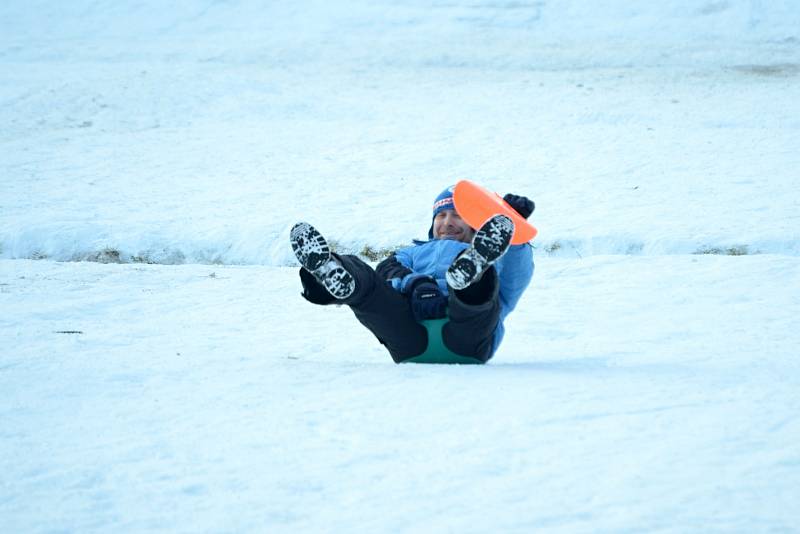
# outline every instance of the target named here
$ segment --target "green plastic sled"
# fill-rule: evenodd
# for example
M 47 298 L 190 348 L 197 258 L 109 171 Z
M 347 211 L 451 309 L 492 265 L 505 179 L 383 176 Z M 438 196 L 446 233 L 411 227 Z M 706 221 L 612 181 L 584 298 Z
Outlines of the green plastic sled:
M 428 345 L 424 353 L 404 361 L 402 363 L 446 364 L 482 364 L 485 363 L 477 359 L 456 354 L 446 347 L 443 341 L 442 332 L 442 328 L 449 320 L 449 318 L 422 321 L 421 324 L 428 330 Z

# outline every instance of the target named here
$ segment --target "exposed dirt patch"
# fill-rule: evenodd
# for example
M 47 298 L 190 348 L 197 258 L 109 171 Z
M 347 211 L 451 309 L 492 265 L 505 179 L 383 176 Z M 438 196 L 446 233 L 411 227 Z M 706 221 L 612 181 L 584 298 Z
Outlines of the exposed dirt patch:
M 733 70 L 745 74 L 764 77 L 776 77 L 785 78 L 800 75 L 800 64 L 790 63 L 782 63 L 784 64 L 761 65 L 740 65 L 732 67 Z

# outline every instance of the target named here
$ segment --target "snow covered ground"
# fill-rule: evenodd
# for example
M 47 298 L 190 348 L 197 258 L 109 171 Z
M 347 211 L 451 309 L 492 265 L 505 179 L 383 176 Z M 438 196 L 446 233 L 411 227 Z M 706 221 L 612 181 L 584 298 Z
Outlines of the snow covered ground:
M 548 531 L 797 532 L 800 528 L 800 195 L 800 6 L 795 1 L 711 0 L 634 3 L 621 0 L 298 2 L 212 1 L 7 1 L 0 4 L 0 475 L 0 532 L 277 531 Z M 395 365 L 346 308 L 317 308 L 303 301 L 286 234 L 296 220 L 310 220 L 347 252 L 395 247 L 426 233 L 434 195 L 460 177 L 536 199 L 536 272 L 532 285 L 507 323 L 506 340 L 487 367 Z
M 295 269 L 248 266 L 147 266 L 17 261 L 4 263 L 3 308 L 6 352 L 0 370 L 3 397 L 0 454 L 3 479 L 0 521 L 4 531 L 341 531 L 579 531 L 794 531 L 798 526 L 800 375 L 797 291 L 800 269 L 795 257 L 762 255 L 737 258 L 710 256 L 631 257 L 607 256 L 582 260 L 542 259 L 536 284 L 510 319 L 508 339 L 490 366 L 480 367 L 396 365 L 344 309 L 320 309 L 299 300 Z

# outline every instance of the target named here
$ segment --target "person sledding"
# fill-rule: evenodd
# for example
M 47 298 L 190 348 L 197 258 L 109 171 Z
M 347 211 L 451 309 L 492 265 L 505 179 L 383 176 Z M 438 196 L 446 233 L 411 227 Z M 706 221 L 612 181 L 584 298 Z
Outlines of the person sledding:
M 387 348 L 394 362 L 447 363 L 485 363 L 494 355 L 504 336 L 503 321 L 516 305 L 532 278 L 534 267 L 530 243 L 510 245 L 515 226 L 511 217 L 501 214 L 491 217 L 476 231 L 463 220 L 455 208 L 452 186 L 438 196 L 433 205 L 433 217 L 427 241 L 414 241 L 414 245 L 397 251 L 373 268 L 356 256 L 332 253 L 324 237 L 310 224 L 301 221 L 292 228 L 290 236 L 291 246 L 301 266 L 299 272 L 305 300 L 318 305 L 343 304 L 349 306 L 357 318 Z M 526 220 L 534 210 L 534 203 L 526 197 L 508 194 L 503 199 Z

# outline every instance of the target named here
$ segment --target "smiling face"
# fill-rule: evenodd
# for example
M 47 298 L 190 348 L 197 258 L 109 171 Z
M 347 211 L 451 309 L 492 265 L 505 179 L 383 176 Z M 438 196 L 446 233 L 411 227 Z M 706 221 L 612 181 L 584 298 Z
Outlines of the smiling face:
M 464 222 L 454 209 L 445 209 L 436 214 L 433 220 L 433 235 L 435 239 L 450 239 L 470 243 L 475 233 L 471 227 Z

